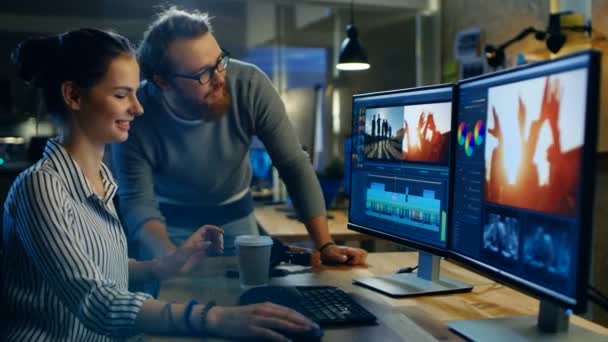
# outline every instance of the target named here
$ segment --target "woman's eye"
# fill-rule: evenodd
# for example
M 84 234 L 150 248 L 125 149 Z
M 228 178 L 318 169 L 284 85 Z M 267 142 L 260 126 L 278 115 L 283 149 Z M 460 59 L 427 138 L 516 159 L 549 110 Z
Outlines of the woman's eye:
M 115 97 L 119 99 L 122 99 L 127 97 L 127 95 L 126 94 L 118 93 L 119 94 L 115 94 Z

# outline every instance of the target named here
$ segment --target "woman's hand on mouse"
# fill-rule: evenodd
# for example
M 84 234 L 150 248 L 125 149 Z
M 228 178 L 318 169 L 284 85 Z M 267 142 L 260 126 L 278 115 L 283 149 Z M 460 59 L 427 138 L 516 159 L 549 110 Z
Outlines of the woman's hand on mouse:
M 261 338 L 273 341 L 288 341 L 288 338 L 281 333 L 303 333 L 315 329 L 319 329 L 318 325 L 299 313 L 286 307 L 272 303 L 267 302 L 265 303 L 234 307 L 225 307 L 217 306 L 212 308 L 208 313 L 206 319 L 206 330 L 210 333 L 226 337 L 239 338 Z

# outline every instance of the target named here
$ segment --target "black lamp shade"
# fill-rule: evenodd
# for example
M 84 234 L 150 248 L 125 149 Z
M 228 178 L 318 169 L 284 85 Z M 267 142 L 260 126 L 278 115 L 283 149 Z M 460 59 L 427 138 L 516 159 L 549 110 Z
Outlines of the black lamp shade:
M 367 57 L 367 54 L 358 37 L 358 33 L 356 27 L 353 25 L 347 25 L 347 36 L 342 43 L 339 57 L 339 61 L 336 67 L 341 70 L 365 70 L 370 68 Z

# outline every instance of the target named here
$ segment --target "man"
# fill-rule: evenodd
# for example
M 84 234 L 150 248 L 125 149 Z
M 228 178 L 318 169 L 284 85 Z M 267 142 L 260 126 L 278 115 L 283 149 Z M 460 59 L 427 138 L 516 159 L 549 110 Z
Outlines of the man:
M 131 237 L 136 238 L 153 257 L 169 253 L 202 224 L 221 225 L 225 232 L 225 251 L 230 254 L 236 234 L 258 234 L 250 190 L 251 168 L 247 154 L 254 133 L 262 140 L 287 187 L 297 210 L 325 263 L 365 264 L 366 251 L 334 245 L 329 233 L 324 202 L 318 180 L 306 154 L 302 150 L 286 115 L 283 103 L 267 77 L 255 66 L 229 58 L 228 53 L 221 49 L 213 35 L 207 14 L 188 12 L 172 8 L 160 14 L 144 35 L 138 53 L 143 75 L 146 80 L 137 94 L 146 114 L 132 123 L 130 136 L 127 142 L 113 147 L 113 160 L 120 185 L 119 195 L 122 215 Z

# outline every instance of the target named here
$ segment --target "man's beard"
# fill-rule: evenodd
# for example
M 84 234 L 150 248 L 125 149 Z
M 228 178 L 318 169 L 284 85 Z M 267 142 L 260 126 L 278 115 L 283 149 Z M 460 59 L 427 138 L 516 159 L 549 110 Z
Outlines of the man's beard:
M 225 84 L 221 86 L 221 94 L 219 97 L 215 98 L 213 103 L 206 103 L 192 99 L 192 98 L 182 95 L 178 96 L 181 98 L 177 101 L 182 103 L 186 113 L 194 117 L 197 117 L 207 122 L 220 120 L 231 108 L 231 97 Z
M 221 89 L 221 94 L 219 98 L 216 98 L 214 102 L 209 104 L 201 104 L 202 114 L 202 118 L 206 121 L 216 121 L 220 119 L 230 110 L 231 106 L 231 97 L 225 84 Z

